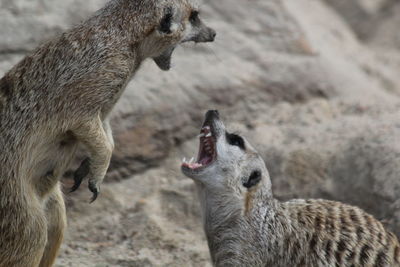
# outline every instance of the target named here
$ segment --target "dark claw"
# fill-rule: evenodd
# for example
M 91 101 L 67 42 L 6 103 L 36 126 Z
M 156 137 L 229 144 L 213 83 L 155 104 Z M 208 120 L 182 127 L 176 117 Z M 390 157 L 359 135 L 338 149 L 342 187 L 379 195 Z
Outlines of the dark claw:
M 89 186 L 88 184 L 89 189 L 93 194 L 92 198 L 90 202 L 91 203 L 93 203 L 97 198 L 99 194 L 99 191 L 95 183 L 93 183 L 89 181 Z
M 79 167 L 74 173 L 74 184 L 70 191 L 70 193 L 71 193 L 77 190 L 80 186 L 84 178 L 89 174 L 90 168 L 90 157 L 89 159 L 88 157 L 84 159 Z

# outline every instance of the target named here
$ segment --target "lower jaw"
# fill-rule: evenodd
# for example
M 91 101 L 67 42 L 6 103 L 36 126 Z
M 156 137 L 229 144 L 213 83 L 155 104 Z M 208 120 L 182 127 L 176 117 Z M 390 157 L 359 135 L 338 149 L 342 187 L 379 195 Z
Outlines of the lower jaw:
M 195 162 L 191 162 L 193 161 L 193 157 L 191 161 L 187 162 L 185 158 L 183 160 L 181 167 L 189 171 L 194 172 L 199 172 L 204 170 L 213 164 L 215 158 L 210 156 L 211 157 L 205 158 L 201 158 L 203 159 Z
M 193 169 L 187 166 L 183 165 L 182 166 L 181 168 L 183 169 L 184 173 L 193 174 L 197 174 L 207 169 L 212 163 L 212 162 L 204 166 L 197 168 Z
M 187 166 L 183 165 L 182 164 L 182 168 L 186 171 L 192 173 L 196 173 L 200 172 L 206 168 L 205 166 L 197 168 L 191 168 Z

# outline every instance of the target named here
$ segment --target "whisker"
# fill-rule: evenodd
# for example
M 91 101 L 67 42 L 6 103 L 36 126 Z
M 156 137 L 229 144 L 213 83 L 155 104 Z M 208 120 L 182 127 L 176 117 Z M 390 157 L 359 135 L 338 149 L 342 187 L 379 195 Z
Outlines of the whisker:
M 213 53 L 212 54 L 218 61 L 219 62 L 223 62 L 222 58 L 218 56 L 218 54 L 209 46 L 201 44 L 202 45 L 201 48 L 207 50 L 207 52 Z M 190 48 L 196 48 L 197 45 L 200 45 L 196 43 L 187 43 L 180 46 L 185 50 L 186 50 Z
M 214 50 L 213 48 L 212 50 L 212 48 L 208 46 L 204 46 L 206 50 L 210 51 L 215 57 L 219 62 L 223 62 L 223 61 Z

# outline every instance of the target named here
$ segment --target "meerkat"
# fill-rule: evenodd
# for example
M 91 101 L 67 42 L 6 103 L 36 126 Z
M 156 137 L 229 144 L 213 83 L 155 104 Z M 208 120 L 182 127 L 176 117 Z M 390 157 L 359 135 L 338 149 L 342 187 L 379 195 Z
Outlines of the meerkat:
M 11 69 L 0 81 L 0 267 L 52 266 L 61 244 L 66 223 L 64 202 L 61 194 L 59 181 L 74 155 L 78 144 L 83 144 L 90 155 L 82 163 L 74 175 L 75 183 L 73 190 L 77 189 L 84 178 L 88 176 L 90 189 L 95 200 L 99 192 L 99 187 L 107 171 L 114 145 L 109 122 L 109 114 L 124 90 L 127 84 L 145 59 L 152 58 L 161 70 L 170 70 L 172 52 L 182 42 L 213 42 L 217 33 L 201 21 L 197 7 L 188 0 L 112 0 L 89 19 L 57 37 L 43 44 Z
M 312 267 L 355 266 L 400 266 L 400 245 L 395 235 L 385 229 L 381 223 L 359 208 L 341 203 L 327 200 L 294 200 L 282 203 L 273 197 L 270 178 L 264 161 L 253 147 L 241 136 L 228 132 L 220 119 L 217 111 L 209 111 L 201 130 L 199 154 L 197 160 L 184 161 L 181 167 L 183 174 L 194 180 L 200 200 L 204 227 L 212 260 L 214 266 L 233 266 Z

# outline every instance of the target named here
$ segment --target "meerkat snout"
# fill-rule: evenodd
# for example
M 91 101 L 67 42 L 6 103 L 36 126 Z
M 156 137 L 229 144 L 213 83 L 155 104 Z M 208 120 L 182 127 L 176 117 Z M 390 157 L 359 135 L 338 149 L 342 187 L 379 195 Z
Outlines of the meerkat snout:
M 205 25 L 201 20 L 199 16 L 200 12 L 196 10 L 192 10 L 189 19 L 190 24 L 189 25 L 190 32 L 189 30 L 187 35 L 183 41 L 183 42 L 192 41 L 197 42 L 195 43 L 204 42 L 212 42 L 215 40 L 216 36 L 217 35 L 215 30 L 209 27 L 205 26 Z
M 245 198 L 245 193 L 249 190 L 254 190 L 260 184 L 264 185 L 268 191 L 269 187 L 269 177 L 264 162 L 251 145 L 241 136 L 237 134 L 228 132 L 219 117 L 218 111 L 212 110 L 207 112 L 205 120 L 200 132 L 200 143 L 198 155 L 196 161 L 192 160 L 188 162 L 184 160 L 181 168 L 183 173 L 194 180 L 201 183 L 210 188 L 222 188 L 234 194 L 237 194 L 239 198 Z M 266 181 L 261 183 L 264 179 Z
M 154 54 L 153 59 L 159 68 L 165 71 L 169 70 L 171 67 L 171 58 L 174 51 L 177 46 L 182 43 L 189 42 L 202 43 L 215 41 L 216 31 L 213 29 L 205 25 L 200 18 L 200 14 L 197 8 L 192 5 L 188 2 L 180 0 L 175 0 L 176 3 L 172 3 L 164 8 L 161 19 L 157 28 L 155 36 L 149 36 L 155 40 L 150 40 L 147 42 L 162 44 L 157 51 L 151 51 Z

